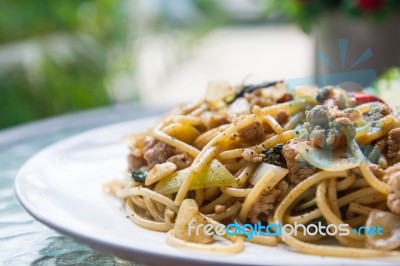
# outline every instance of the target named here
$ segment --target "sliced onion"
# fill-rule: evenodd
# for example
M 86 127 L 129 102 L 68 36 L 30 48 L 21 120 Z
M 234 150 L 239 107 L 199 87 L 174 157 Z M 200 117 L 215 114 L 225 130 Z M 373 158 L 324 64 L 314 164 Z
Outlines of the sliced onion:
M 303 159 L 308 163 L 313 166 L 320 169 L 327 171 L 341 171 L 351 169 L 356 167 L 360 165 L 361 160 L 351 155 L 345 151 L 334 151 L 327 149 L 322 149 L 316 148 L 304 142 L 300 142 L 296 144 L 297 150 Z
M 260 179 L 264 177 L 268 172 L 270 170 L 274 171 L 277 177 L 277 179 L 283 178 L 289 171 L 288 169 L 284 168 L 271 164 L 265 163 L 261 163 L 252 175 L 249 181 L 252 185 L 255 185 Z
M 228 115 L 233 117 L 243 115 L 247 115 L 251 113 L 250 110 L 250 106 L 249 102 L 244 98 L 242 97 L 237 99 L 232 103 L 231 103 L 228 109 Z
M 235 92 L 231 86 L 228 82 L 220 81 L 211 81 L 213 82 L 209 82 L 205 97 L 205 99 L 211 103 L 212 104 L 217 106 L 225 103 L 223 101 L 235 95 Z
M 374 236 L 370 234 L 366 234 L 366 245 L 373 248 L 387 250 L 391 250 L 400 247 L 400 216 L 394 214 L 390 212 L 386 212 L 377 210 L 375 210 L 370 213 L 368 218 L 366 222 L 366 227 L 370 229 L 372 225 L 376 227 L 380 226 L 382 229 L 383 237 L 378 234 Z
M 203 226 L 207 224 L 206 220 L 202 217 L 199 213 L 198 207 L 194 199 L 185 199 L 182 203 L 180 207 L 175 221 L 174 230 L 174 235 L 178 238 L 186 241 L 198 243 L 208 244 L 214 242 L 213 236 L 205 234 L 205 230 L 197 230 L 202 223 Z M 193 224 L 190 231 L 188 226 L 191 222 Z

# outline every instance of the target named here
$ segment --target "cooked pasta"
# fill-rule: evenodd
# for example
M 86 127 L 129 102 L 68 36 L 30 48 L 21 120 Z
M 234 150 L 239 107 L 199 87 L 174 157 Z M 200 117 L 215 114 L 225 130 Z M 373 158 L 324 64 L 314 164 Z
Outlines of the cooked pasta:
M 400 240 L 396 237 L 400 232 L 400 222 L 389 222 L 400 218 L 400 120 L 397 112 L 377 97 L 358 92 L 348 92 L 334 86 L 304 91 L 300 88 L 295 92 L 287 91 L 284 81 L 234 87 L 224 83 L 210 83 L 205 99 L 193 104 L 182 105 L 162 118 L 151 129 L 125 137 L 130 150 L 125 181 L 113 181 L 105 185 L 107 191 L 124 201 L 127 214 L 134 223 L 149 230 L 166 232 L 167 243 L 176 247 L 197 249 L 215 252 L 237 253 L 243 250 L 246 241 L 262 245 L 274 246 L 283 243 L 300 252 L 325 256 L 364 257 L 399 255 Z M 272 228 L 268 235 L 253 234 L 251 224 Z M 385 234 L 373 237 L 365 230 L 382 225 Z M 326 227 L 326 232 L 309 233 L 309 227 Z M 336 230 L 345 224 L 350 231 L 346 234 L 340 234 Z M 330 245 L 322 245 L 317 242 L 323 239 L 331 239 Z M 294 226 L 300 230 L 296 234 L 288 230 Z M 243 231 L 239 232 L 233 225 L 240 225 Z

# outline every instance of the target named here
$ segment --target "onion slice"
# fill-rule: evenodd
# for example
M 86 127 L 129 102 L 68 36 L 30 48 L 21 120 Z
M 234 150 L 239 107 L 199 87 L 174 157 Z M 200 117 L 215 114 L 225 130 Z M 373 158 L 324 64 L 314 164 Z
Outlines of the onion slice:
M 303 159 L 308 163 L 313 166 L 320 169 L 327 171 L 341 171 L 351 169 L 359 166 L 362 161 L 362 159 L 357 158 L 350 154 L 344 150 L 338 151 L 333 151 L 329 149 L 322 149 L 316 148 L 304 142 L 299 142 L 296 146 L 297 150 Z
M 368 218 L 366 222 L 366 227 L 370 230 L 373 225 L 376 229 L 379 225 L 382 229 L 383 236 L 376 233 L 374 234 L 366 234 L 366 243 L 367 247 L 377 248 L 375 249 L 391 250 L 400 247 L 400 216 L 394 214 L 390 212 L 375 210 L 370 213 Z
M 277 179 L 281 179 L 285 176 L 286 176 L 289 171 L 288 169 L 284 168 L 271 164 L 265 163 L 261 163 L 252 175 L 249 181 L 253 186 L 271 170 L 272 171 L 276 174 L 277 178 Z

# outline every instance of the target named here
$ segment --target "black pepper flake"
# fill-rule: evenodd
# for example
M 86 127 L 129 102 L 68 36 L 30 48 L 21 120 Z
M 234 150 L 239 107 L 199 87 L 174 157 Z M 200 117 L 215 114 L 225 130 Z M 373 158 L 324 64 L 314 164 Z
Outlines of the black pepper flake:
M 282 167 L 286 167 L 286 162 L 282 154 L 282 152 L 283 144 L 279 144 L 274 147 L 263 151 L 262 152 L 265 156 L 262 161 L 268 163 Z
M 148 172 L 141 170 L 132 170 L 131 173 L 131 177 L 136 181 L 142 183 L 144 183 L 148 174 Z

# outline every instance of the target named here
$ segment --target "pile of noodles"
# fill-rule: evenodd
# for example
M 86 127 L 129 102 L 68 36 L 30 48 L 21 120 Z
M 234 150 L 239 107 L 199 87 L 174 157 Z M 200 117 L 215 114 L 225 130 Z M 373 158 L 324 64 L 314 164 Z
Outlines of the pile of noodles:
M 345 136 L 345 156 L 337 156 L 309 144 L 310 135 L 306 127 L 307 115 L 315 106 L 332 104 L 327 101 L 321 101 L 321 89 L 310 87 L 301 88 L 291 92 L 286 91 L 286 85 L 282 82 L 234 87 L 222 82 L 210 84 L 205 98 L 199 102 L 182 105 L 164 116 L 151 128 L 144 132 L 137 133 L 124 137 L 134 157 L 143 160 L 146 139 L 150 138 L 162 142 L 193 159 L 187 168 L 178 170 L 169 162 L 160 162 L 150 168 L 146 163 L 138 169 L 128 169 L 125 180 L 115 180 L 106 185 L 107 191 L 124 200 L 127 214 L 133 222 L 144 228 L 156 231 L 166 232 L 167 242 L 174 246 L 229 253 L 241 252 L 247 237 L 225 235 L 221 237 L 187 233 L 189 222 L 217 225 L 238 222 L 242 224 L 249 223 L 249 215 L 260 197 L 276 190 L 280 192 L 273 202 L 271 212 L 259 218 L 263 224 L 310 224 L 319 221 L 328 224 L 348 224 L 350 229 L 364 226 L 381 225 L 386 235 L 372 237 L 351 232 L 348 236 L 306 235 L 299 233 L 295 236 L 278 237 L 256 235 L 250 241 L 257 244 L 273 246 L 283 242 L 299 252 L 328 256 L 361 257 L 396 255 L 400 244 L 399 217 L 387 208 L 387 199 L 392 190 L 385 177 L 377 177 L 370 169 L 371 164 L 362 147 L 371 146 L 379 139 L 385 138 L 390 130 L 400 127 L 396 111 L 380 117 L 372 124 L 368 119 L 382 103 L 373 98 L 363 103 L 355 102 L 350 103 L 351 94 L 337 88 L 330 88 L 330 99 L 346 98 L 348 102 L 337 110 L 352 108 L 360 112 L 364 117 L 361 122 L 352 125 L 355 133 L 351 136 Z M 287 177 L 294 172 L 290 168 L 270 160 L 268 153 L 281 144 L 285 145 L 292 139 L 307 140 L 297 145 L 297 151 L 308 166 L 318 169 L 295 184 Z M 262 126 L 265 134 L 250 141 L 239 137 L 241 130 L 247 129 L 256 123 Z M 132 178 L 133 171 L 141 171 L 143 179 Z M 325 238 L 337 239 L 323 245 L 316 242 Z M 278 120 L 283 111 L 287 116 L 284 122 Z M 249 159 L 243 156 L 245 151 L 255 155 Z

